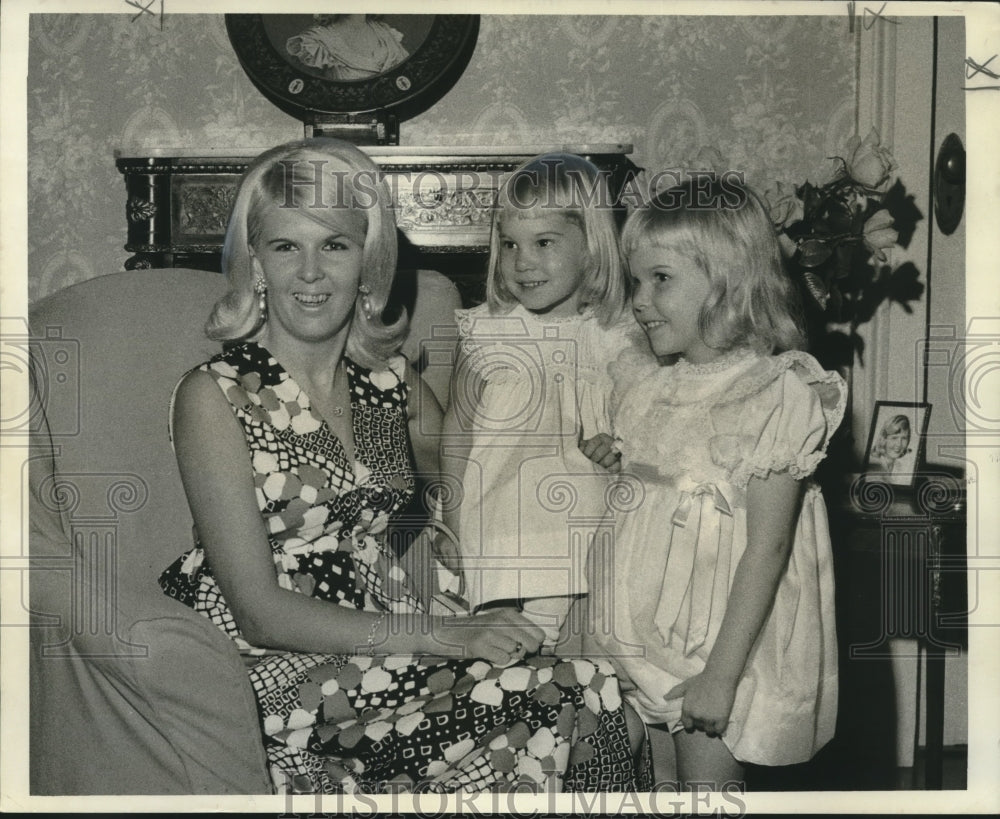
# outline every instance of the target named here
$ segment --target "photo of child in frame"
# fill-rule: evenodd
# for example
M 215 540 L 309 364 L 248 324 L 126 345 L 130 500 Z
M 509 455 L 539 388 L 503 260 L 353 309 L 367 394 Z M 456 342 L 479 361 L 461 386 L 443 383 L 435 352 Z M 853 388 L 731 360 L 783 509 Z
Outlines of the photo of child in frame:
M 864 471 L 887 483 L 898 486 L 912 486 L 918 469 L 923 439 L 926 433 L 930 409 L 929 404 L 878 401 L 875 409 L 866 454 Z

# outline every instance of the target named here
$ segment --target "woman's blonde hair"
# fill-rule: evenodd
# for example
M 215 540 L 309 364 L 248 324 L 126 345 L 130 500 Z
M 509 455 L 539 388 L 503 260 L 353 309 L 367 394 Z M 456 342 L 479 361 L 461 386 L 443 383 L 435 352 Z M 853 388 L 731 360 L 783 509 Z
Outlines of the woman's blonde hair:
M 723 351 L 746 345 L 764 354 L 804 348 L 805 340 L 799 293 L 784 268 L 779 245 L 768 212 L 756 194 L 742 183 L 736 174 L 699 176 L 661 192 L 630 214 L 622 231 L 621 244 L 626 261 L 643 244 L 667 247 L 692 259 L 709 278 L 711 290 L 699 314 L 699 327 L 706 346 Z
M 345 349 L 349 357 L 367 367 L 384 366 L 386 359 L 397 351 L 406 333 L 408 317 L 404 313 L 397 321 L 386 325 L 381 318 L 396 272 L 398 245 L 389 191 L 374 162 L 354 145 L 331 138 L 313 138 L 287 143 L 264 152 L 252 162 L 240 183 L 228 225 L 222 253 L 222 269 L 228 280 L 229 290 L 215 305 L 205 328 L 208 337 L 225 342 L 254 338 L 262 328 L 251 260 L 252 246 L 259 235 L 261 214 L 271 204 L 299 208 L 305 216 L 330 225 L 346 207 L 363 214 L 366 227 L 360 285 L 366 286 L 369 314 L 359 308 L 359 294 Z
M 607 326 L 622 316 L 626 306 L 626 293 L 623 263 L 618 243 L 618 234 L 606 176 L 587 160 L 574 154 L 554 153 L 539 156 L 525 163 L 512 173 L 497 192 L 492 223 L 486 287 L 487 302 L 494 313 L 508 313 L 518 302 L 507 286 L 500 271 L 500 233 L 502 220 L 519 212 L 527 214 L 536 210 L 557 212 L 578 225 L 586 238 L 589 263 L 579 290 L 581 307 L 593 310 L 601 325 Z

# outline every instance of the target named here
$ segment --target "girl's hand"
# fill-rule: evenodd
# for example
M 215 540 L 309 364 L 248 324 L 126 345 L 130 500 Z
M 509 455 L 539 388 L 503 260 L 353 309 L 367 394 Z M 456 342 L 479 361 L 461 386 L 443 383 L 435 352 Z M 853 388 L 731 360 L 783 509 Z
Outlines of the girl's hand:
M 467 617 L 444 617 L 437 626 L 433 641 L 440 647 L 441 642 L 447 644 L 450 650 L 442 653 L 458 653 L 464 658 L 481 658 L 495 665 L 501 666 L 508 665 L 538 651 L 544 637 L 544 632 L 513 608 L 497 608 Z
M 595 463 L 612 472 L 618 473 L 621 468 L 621 454 L 618 450 L 614 438 L 606 433 L 599 433 L 591 438 L 579 441 L 579 447 L 585 456 Z
M 735 697 L 736 687 L 735 683 L 716 680 L 706 676 L 704 672 L 688 679 L 673 687 L 663 698 L 667 700 L 683 697 L 681 720 L 685 730 L 689 733 L 699 729 L 711 737 L 721 736 L 727 728 Z

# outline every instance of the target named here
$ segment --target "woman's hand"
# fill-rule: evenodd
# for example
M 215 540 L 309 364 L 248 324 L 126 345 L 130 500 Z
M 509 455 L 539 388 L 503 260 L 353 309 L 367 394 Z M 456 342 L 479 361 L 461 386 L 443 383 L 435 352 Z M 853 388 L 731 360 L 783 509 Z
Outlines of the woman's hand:
M 697 730 L 705 732 L 710 737 L 722 736 L 727 728 L 736 693 L 736 683 L 711 678 L 703 672 L 688 679 L 673 687 L 663 698 L 667 700 L 683 698 L 681 720 L 685 730 L 690 732 Z
M 618 449 L 614 438 L 606 433 L 599 433 L 590 438 L 579 442 L 579 447 L 585 456 L 595 463 L 612 472 L 619 472 L 621 468 L 621 454 Z
M 458 652 L 463 658 L 479 657 L 495 665 L 508 665 L 538 651 L 544 637 L 544 632 L 513 608 L 497 608 L 467 617 L 445 617 L 438 621 L 431 641 L 438 649 L 447 646 L 441 653 L 447 656 Z

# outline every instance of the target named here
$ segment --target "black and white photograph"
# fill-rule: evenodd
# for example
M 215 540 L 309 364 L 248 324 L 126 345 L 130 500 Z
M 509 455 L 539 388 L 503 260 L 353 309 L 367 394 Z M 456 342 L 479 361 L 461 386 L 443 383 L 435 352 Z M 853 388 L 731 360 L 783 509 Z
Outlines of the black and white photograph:
M 925 404 L 883 401 L 878 401 L 874 409 L 866 453 L 865 472 L 879 480 L 895 485 L 912 488 L 917 479 L 924 439 L 929 421 L 930 407 Z
M 0 11 L 0 536 L 1 810 L 36 812 L 236 811 L 316 815 L 552 814 L 1000 813 L 1000 552 L 1000 379 L 996 209 L 1000 202 L 1000 6 L 957 2 L 515 2 L 268 0 L 7 0 Z

